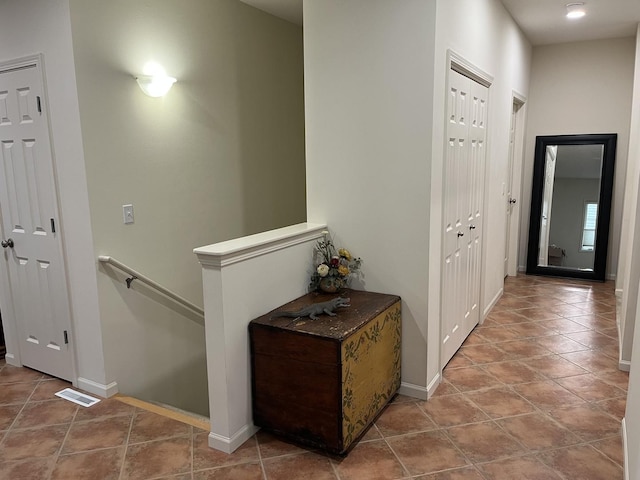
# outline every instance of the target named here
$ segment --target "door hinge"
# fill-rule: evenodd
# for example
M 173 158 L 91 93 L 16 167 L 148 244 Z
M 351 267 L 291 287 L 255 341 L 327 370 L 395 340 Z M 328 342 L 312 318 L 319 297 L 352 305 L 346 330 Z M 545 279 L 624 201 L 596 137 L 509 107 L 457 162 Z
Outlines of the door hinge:
M 41 97 L 39 96 L 36 97 L 37 103 L 37 109 L 39 113 L 42 113 Z
M 52 218 L 50 219 L 51 225 L 51 229 L 52 233 L 56 233 L 55 222 L 54 218 Z
M 68 334 L 67 330 L 64 330 L 63 335 L 64 333 L 64 343 L 67 344 L 69 343 Z

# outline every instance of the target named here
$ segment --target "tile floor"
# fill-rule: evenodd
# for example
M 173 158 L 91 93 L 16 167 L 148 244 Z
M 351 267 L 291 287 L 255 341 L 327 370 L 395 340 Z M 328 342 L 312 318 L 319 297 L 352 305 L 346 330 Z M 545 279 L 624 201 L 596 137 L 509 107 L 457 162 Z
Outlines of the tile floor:
M 506 280 L 505 294 L 482 325 L 477 327 L 445 369 L 443 382 L 428 402 L 397 396 L 346 458 L 336 458 L 285 443 L 261 431 L 230 456 L 207 448 L 207 432 L 109 398 L 88 409 L 51 396 L 68 384 L 27 369 L 11 367 L 0 361 L 0 479 L 123 480 L 127 479 L 222 480 L 381 480 L 404 479 L 441 480 L 522 480 L 614 480 L 623 478 L 620 421 L 624 414 L 628 375 L 617 370 L 617 339 L 613 285 L 522 276 Z

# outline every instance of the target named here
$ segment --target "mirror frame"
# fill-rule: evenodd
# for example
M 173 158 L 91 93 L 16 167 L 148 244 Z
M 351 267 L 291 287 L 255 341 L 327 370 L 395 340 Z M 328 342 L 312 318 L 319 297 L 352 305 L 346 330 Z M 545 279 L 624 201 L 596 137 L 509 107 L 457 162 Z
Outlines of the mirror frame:
M 536 136 L 531 204 L 526 274 L 557 276 L 605 281 L 605 277 L 608 248 L 615 159 L 616 152 L 617 134 L 588 134 L 584 135 L 564 135 Z M 544 183 L 545 165 L 545 153 L 548 145 L 593 145 L 602 144 L 604 148 L 602 163 L 598 209 L 598 221 L 596 229 L 596 245 L 593 271 L 589 271 L 553 266 L 538 266 L 538 255 Z

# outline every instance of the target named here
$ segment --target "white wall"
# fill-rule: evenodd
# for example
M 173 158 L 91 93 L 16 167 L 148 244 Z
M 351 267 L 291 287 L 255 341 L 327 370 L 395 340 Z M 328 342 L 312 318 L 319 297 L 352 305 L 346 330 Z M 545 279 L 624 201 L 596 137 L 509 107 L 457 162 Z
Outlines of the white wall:
M 622 304 L 619 314 L 621 341 L 621 366 L 627 361 L 630 368 L 630 377 L 625 418 L 625 470 L 629 473 L 628 480 L 640 480 L 640 411 L 637 407 L 640 397 L 640 329 L 635 329 L 635 325 L 640 315 L 640 303 L 637 299 L 640 295 L 640 223 L 638 219 L 640 212 L 640 196 L 638 192 L 640 181 L 640 25 L 636 39 L 636 56 L 629 153 L 629 165 L 626 185 L 624 211 L 623 217 L 624 221 L 623 235 L 621 242 L 620 265 L 626 265 L 621 271 L 621 280 L 616 282 L 616 287 L 622 287 Z
M 623 441 L 625 465 L 625 480 L 640 480 L 640 409 L 636 408 L 640 400 L 640 348 L 637 348 L 631 358 L 632 367 L 630 371 L 628 390 L 625 415 L 623 422 Z M 640 329 L 636 329 L 633 334 L 635 345 L 640 345 Z M 634 315 L 635 319 L 640 318 L 640 303 Z M 633 260 L 636 265 L 640 263 L 637 252 Z M 636 290 L 635 295 L 640 297 L 640 290 Z M 640 213 L 640 205 L 638 205 L 638 210 Z
M 487 244 L 484 277 L 484 303 L 501 293 L 504 247 L 504 213 L 502 185 L 506 178 L 510 118 L 513 89 L 526 95 L 530 47 L 498 0 L 441 1 L 413 0 L 398 2 L 364 0 L 345 2 L 336 0 L 306 1 L 304 5 L 305 67 L 305 96 L 307 139 L 307 213 L 309 222 L 330 224 L 338 242 L 364 258 L 365 289 L 398 294 L 403 298 L 403 386 L 417 394 L 426 394 L 426 386 L 437 381 L 439 369 L 440 277 L 442 197 L 442 167 L 444 142 L 446 55 L 449 47 L 496 78 L 491 91 L 487 216 Z
M 1 0 L 0 5 L 0 60 L 3 61 L 37 53 L 43 53 L 52 145 L 54 154 L 61 216 L 61 231 L 63 235 L 68 277 L 73 329 L 78 368 L 77 372 L 81 386 L 98 394 L 102 393 L 114 379 L 105 373 L 96 279 L 96 271 L 89 211 L 82 140 L 78 107 L 68 0 Z M 10 321 L 3 313 L 4 322 Z
M 413 0 L 394 2 L 383 0 L 363 0 L 344 2 L 339 0 L 315 1 L 304 2 L 306 139 L 307 145 L 307 216 L 309 222 L 329 224 L 336 244 L 363 258 L 364 286 L 367 290 L 398 294 L 403 298 L 403 385 L 416 385 L 425 396 L 427 357 L 427 312 L 430 295 L 427 275 L 429 248 L 428 240 L 429 222 L 428 214 L 433 94 L 433 57 L 435 26 L 435 1 Z
M 620 365 L 626 368 L 630 363 L 632 351 L 638 299 L 636 294 L 640 280 L 640 259 L 637 254 L 640 244 L 640 223 L 638 219 L 639 212 L 637 206 L 639 197 L 640 173 L 640 26 L 639 26 L 636 43 L 634 82 L 627 175 L 624 196 L 624 206 L 622 227 L 620 243 L 620 256 L 618 264 L 618 276 L 616 280 L 616 292 L 621 301 L 621 306 L 618 312 L 618 316 L 620 336 Z
M 514 92 L 527 99 L 529 87 L 529 67 L 531 55 L 531 46 L 500 2 L 491 0 L 443 0 L 438 2 L 437 15 L 437 41 L 436 48 L 433 123 L 434 127 L 431 175 L 432 180 L 431 203 L 430 258 L 440 258 L 442 227 L 442 188 L 445 128 L 446 56 L 449 49 L 494 78 L 490 88 L 487 148 L 487 166 L 485 188 L 483 264 L 481 300 L 481 312 L 485 312 L 501 295 L 504 282 L 504 265 L 508 169 L 509 135 Z M 440 262 L 430 262 L 430 291 L 433 296 L 429 306 L 429 330 L 431 339 L 439 332 Z M 430 380 L 437 372 L 438 352 L 434 340 L 429 342 Z M 520 169 L 521 158 L 516 158 L 514 168 L 516 179 Z M 519 183 L 517 179 L 513 196 L 519 199 Z M 518 215 L 516 203 L 514 211 Z
M 300 222 L 305 220 L 303 76 L 301 28 L 235 0 L 154 1 L 152 7 L 148 2 L 71 0 L 73 40 L 95 250 L 95 255 L 110 255 L 200 306 L 202 301 L 201 269 L 192 253 L 194 247 Z M 158 303 L 146 289 L 134 283 L 134 292 L 126 289 L 121 275 L 101 266 L 98 276 L 101 315 L 104 329 L 107 366 L 124 393 L 207 414 L 204 328 L 170 307 L 170 303 Z M 165 98 L 149 98 L 142 93 L 132 76 L 142 73 L 147 61 L 156 61 L 179 80 Z M 135 224 L 123 225 L 122 204 L 134 205 Z
M 595 251 L 582 251 L 581 246 L 584 221 L 584 214 L 585 202 L 598 202 L 600 181 L 596 179 L 564 178 L 556 177 L 553 188 L 553 198 L 552 203 L 549 239 L 549 244 L 562 248 L 565 254 L 562 260 L 562 266 L 571 268 L 594 269 Z
M 523 183 L 520 259 L 519 264 L 523 269 L 526 262 L 529 218 L 535 139 L 539 135 L 588 134 L 593 133 L 618 133 L 609 246 L 606 274 L 610 278 L 616 274 L 622 219 L 622 209 L 629 142 L 629 130 L 633 85 L 633 74 L 635 55 L 635 38 L 623 38 L 534 47 L 533 54 L 525 151 L 525 163 Z

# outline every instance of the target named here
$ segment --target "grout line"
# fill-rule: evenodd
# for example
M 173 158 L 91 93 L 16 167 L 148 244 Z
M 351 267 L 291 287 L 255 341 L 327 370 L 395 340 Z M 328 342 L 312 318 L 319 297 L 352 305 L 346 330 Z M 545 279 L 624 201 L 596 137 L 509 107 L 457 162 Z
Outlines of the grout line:
M 254 435 L 257 451 L 259 463 L 262 472 L 262 476 L 263 480 L 267 480 L 267 476 L 265 467 L 263 461 L 262 455 L 260 447 L 260 443 L 258 438 L 257 431 Z
M 385 443 L 396 459 L 406 474 L 405 477 L 407 476 L 413 479 L 412 475 L 409 470 L 404 463 L 400 458 L 388 441 L 386 436 L 384 435 L 378 430 L 382 437 L 382 439 Z
M 119 480 L 123 478 L 124 470 L 125 465 L 129 446 L 129 442 L 135 419 L 136 418 L 138 409 L 135 407 L 130 418 L 130 423 L 125 442 L 124 443 L 124 448 L 120 470 L 118 478 Z
M 191 432 L 190 439 L 190 473 L 191 479 L 193 479 L 194 471 L 194 456 L 195 444 L 194 446 L 195 439 L 195 435 L 193 426 L 190 426 L 190 434 Z

